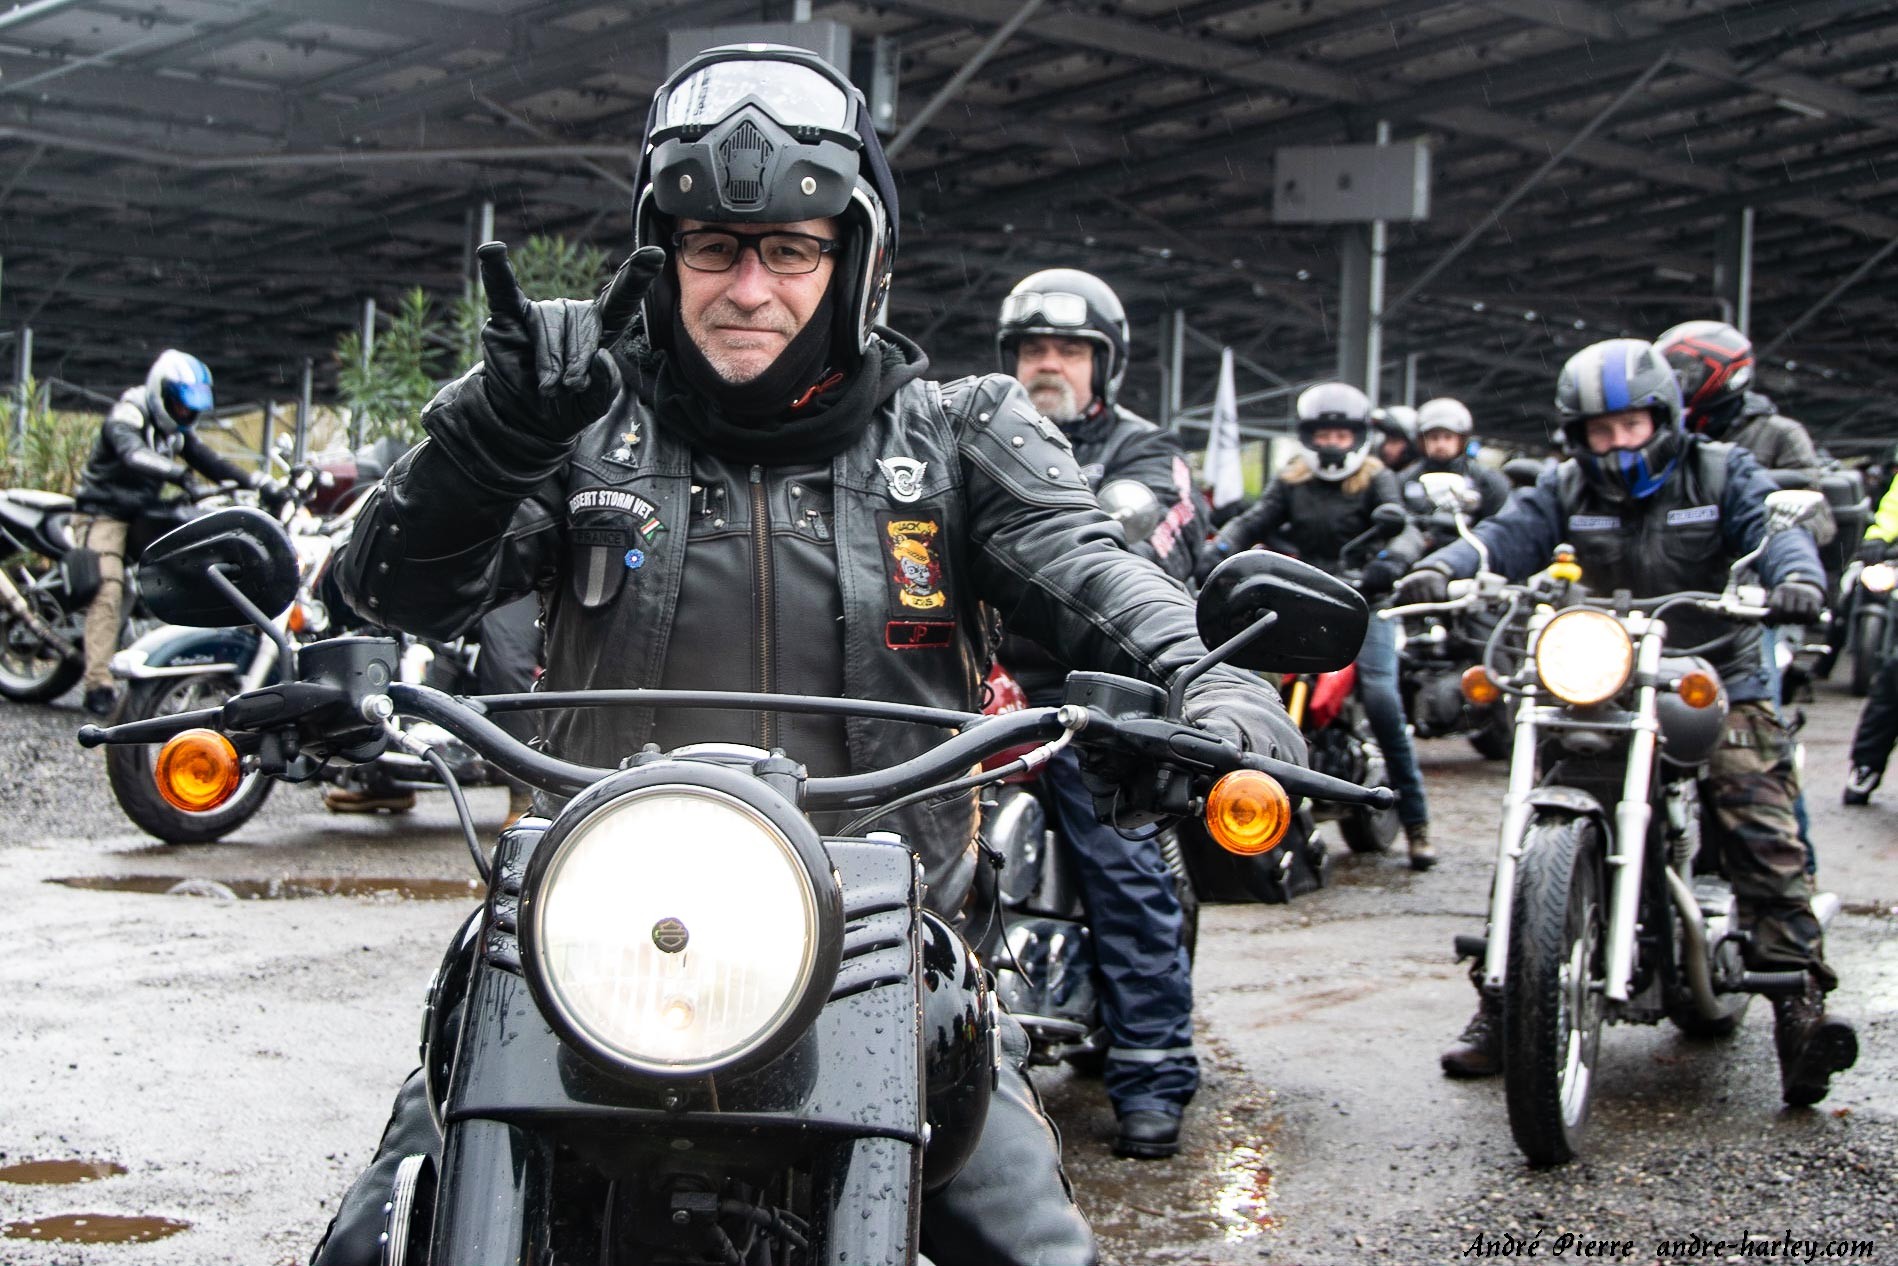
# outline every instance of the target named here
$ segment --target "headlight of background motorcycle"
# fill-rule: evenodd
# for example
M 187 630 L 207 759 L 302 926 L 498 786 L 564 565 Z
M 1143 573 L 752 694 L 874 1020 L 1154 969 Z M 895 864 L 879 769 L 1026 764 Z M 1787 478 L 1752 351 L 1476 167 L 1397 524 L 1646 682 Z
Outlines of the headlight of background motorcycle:
M 544 843 L 524 887 L 521 927 L 525 962 L 538 1002 L 563 1034 L 612 1064 L 655 1075 L 702 1075 L 768 1050 L 794 1017 L 814 1015 L 835 974 L 840 919 L 834 887 L 820 894 L 812 869 L 785 831 L 747 801 L 707 787 L 668 782 L 617 795 Z
M 1869 592 L 1881 594 L 1888 593 L 1898 586 L 1898 570 L 1889 563 L 1879 562 L 1865 567 L 1860 574 L 1860 582 Z
M 1561 612 L 1544 628 L 1534 650 L 1537 673 L 1542 685 L 1564 703 L 1580 706 L 1594 705 L 1615 697 L 1627 682 L 1633 666 L 1633 644 L 1621 622 L 1606 612 L 1583 608 Z

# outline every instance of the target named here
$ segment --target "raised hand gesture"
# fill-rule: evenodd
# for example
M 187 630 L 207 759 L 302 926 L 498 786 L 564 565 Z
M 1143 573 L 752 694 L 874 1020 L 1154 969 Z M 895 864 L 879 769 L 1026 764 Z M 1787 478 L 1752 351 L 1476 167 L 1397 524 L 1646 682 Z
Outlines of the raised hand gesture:
M 505 243 L 491 241 L 477 250 L 490 313 L 481 333 L 488 398 L 497 414 L 510 425 L 556 440 L 568 440 L 605 414 L 617 389 L 617 377 L 607 351 L 625 333 L 648 289 L 664 266 L 667 254 L 657 246 L 643 247 L 628 258 L 594 301 L 556 299 L 532 301 L 523 293 L 512 270 Z

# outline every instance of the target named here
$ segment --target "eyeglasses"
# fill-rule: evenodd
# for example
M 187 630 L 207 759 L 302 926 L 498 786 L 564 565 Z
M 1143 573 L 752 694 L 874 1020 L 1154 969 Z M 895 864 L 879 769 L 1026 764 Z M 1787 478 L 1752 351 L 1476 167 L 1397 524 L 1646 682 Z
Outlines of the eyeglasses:
M 672 240 L 681 263 L 695 271 L 717 273 L 731 270 L 746 249 L 754 251 L 766 269 L 778 275 L 805 275 L 816 271 L 824 255 L 832 253 L 839 247 L 837 241 L 799 232 L 743 233 L 725 230 L 693 230 L 674 234 Z
M 1088 324 L 1088 307 L 1084 296 L 1065 292 L 1030 292 L 1011 293 L 1004 298 L 1001 321 L 1006 325 L 1023 324 L 1039 324 L 1054 328 L 1085 328 Z

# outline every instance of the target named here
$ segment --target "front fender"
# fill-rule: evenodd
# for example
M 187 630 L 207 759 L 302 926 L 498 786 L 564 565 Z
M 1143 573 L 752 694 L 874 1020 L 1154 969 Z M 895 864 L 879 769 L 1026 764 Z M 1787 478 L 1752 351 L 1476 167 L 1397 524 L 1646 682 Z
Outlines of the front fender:
M 250 663 L 258 645 L 258 632 L 246 628 L 206 629 L 164 624 L 138 638 L 131 646 L 117 653 L 110 662 L 114 677 L 132 680 L 169 676 L 181 676 L 220 671 L 241 673 Z
M 1613 822 L 1608 812 L 1596 797 L 1577 788 L 1555 785 L 1536 787 L 1527 798 L 1532 811 L 1531 820 L 1545 812 L 1595 818 L 1604 839 L 1611 841 L 1614 837 Z

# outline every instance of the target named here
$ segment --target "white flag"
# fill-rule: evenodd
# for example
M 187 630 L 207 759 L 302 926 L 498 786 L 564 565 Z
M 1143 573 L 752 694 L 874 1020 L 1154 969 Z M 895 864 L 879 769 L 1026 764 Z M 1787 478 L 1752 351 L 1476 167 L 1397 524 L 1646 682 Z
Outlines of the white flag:
M 1211 426 L 1202 479 L 1211 491 L 1212 504 L 1217 508 L 1238 500 L 1245 494 L 1241 463 L 1233 353 L 1229 347 L 1222 350 L 1220 373 L 1211 418 Z

